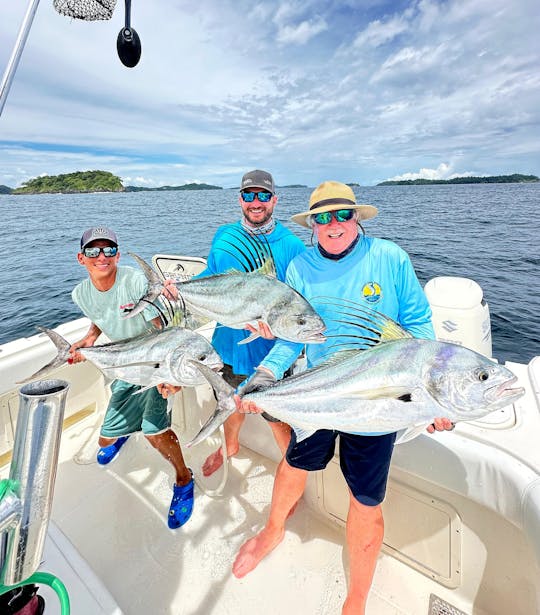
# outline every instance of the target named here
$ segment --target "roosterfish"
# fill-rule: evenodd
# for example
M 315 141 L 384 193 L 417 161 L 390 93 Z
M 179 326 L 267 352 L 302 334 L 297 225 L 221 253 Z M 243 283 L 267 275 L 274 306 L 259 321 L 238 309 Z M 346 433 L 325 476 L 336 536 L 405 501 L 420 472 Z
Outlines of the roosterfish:
M 303 372 L 285 378 L 266 388 L 239 395 L 242 399 L 251 401 L 274 418 L 291 425 L 299 443 L 321 428 L 353 433 L 375 434 L 399 432 L 396 443 L 406 442 L 422 432 L 437 417 L 448 417 L 453 423 L 474 420 L 513 403 L 525 393 L 523 387 L 511 388 L 517 379 L 509 369 L 466 347 L 446 342 L 414 338 L 394 321 L 379 313 L 373 313 L 369 325 L 372 331 L 378 331 L 378 343 L 363 350 L 349 349 L 337 352 L 324 362 Z M 233 388 L 218 375 L 202 365 L 197 366 L 213 388 L 218 402 L 214 413 L 188 446 L 192 446 L 204 440 L 236 410 Z

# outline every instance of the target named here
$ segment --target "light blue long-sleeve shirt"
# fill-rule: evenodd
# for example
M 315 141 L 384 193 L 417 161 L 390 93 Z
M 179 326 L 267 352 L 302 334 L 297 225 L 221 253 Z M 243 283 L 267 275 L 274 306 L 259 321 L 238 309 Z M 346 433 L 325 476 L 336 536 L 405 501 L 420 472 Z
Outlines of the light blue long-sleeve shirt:
M 317 310 L 327 325 L 325 333 L 330 338 L 323 344 L 307 344 L 306 353 L 308 367 L 318 365 L 329 353 L 329 345 L 336 340 L 330 336 L 352 334 L 351 325 L 335 322 L 347 319 L 343 317 L 343 299 L 389 316 L 417 338 L 434 339 L 434 332 L 431 320 L 431 309 L 407 253 L 391 241 L 368 237 L 362 237 L 351 253 L 339 260 L 333 260 L 323 257 L 316 246 L 293 259 L 287 270 L 285 281 L 309 300 L 316 304 Z M 302 349 L 301 344 L 278 340 L 273 348 L 261 363 L 279 379 L 297 358 Z M 324 306 L 316 298 L 326 297 Z

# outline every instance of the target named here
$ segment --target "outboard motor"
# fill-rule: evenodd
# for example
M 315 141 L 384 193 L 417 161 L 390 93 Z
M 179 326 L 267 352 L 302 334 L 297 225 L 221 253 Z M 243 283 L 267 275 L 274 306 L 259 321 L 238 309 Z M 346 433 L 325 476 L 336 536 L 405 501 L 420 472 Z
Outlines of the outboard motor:
M 435 277 L 427 283 L 424 289 L 432 310 L 432 319 L 437 339 L 441 341 L 455 343 L 471 349 L 487 357 L 492 358 L 492 344 L 489 306 L 483 298 L 482 288 L 474 281 L 464 277 Z

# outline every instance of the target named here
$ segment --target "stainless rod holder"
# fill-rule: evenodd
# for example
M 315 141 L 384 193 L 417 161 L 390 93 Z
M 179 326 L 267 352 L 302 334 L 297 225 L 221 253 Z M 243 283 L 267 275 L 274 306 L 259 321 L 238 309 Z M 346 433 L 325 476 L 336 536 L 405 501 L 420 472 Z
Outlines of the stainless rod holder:
M 65 405 L 69 384 L 62 380 L 44 380 L 30 383 L 22 387 L 19 392 L 20 401 L 9 481 L 12 489 L 0 503 L 0 526 L 4 530 L 0 536 L 0 583 L 6 585 L 20 583 L 32 575 L 38 568 L 41 562 L 51 511 Z

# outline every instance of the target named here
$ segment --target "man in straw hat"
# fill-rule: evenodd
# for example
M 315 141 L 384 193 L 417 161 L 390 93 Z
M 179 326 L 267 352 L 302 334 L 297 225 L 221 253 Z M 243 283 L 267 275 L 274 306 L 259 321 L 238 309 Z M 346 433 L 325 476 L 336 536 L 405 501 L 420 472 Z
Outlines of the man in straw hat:
M 358 204 L 351 188 L 341 182 L 325 181 L 311 193 L 309 210 L 293 215 L 292 220 L 301 225 L 312 229 L 317 242 L 315 246 L 294 258 L 287 269 L 286 282 L 309 300 L 325 296 L 324 305 L 316 305 L 327 326 L 325 333 L 329 341 L 323 344 L 306 346 L 308 366 L 315 366 L 328 356 L 332 337 L 351 335 L 351 325 L 344 324 L 343 307 L 347 303 L 347 311 L 351 311 L 352 302 L 380 312 L 393 319 L 417 338 L 434 338 L 430 308 L 407 254 L 393 242 L 366 236 L 360 222 L 377 216 L 377 209 L 371 205 Z M 323 469 L 333 456 L 336 438 L 340 437 L 340 464 L 349 488 L 350 501 L 347 528 L 350 569 L 349 591 L 342 611 L 344 615 L 360 615 L 364 611 L 383 537 L 384 524 L 380 505 L 384 498 L 391 457 L 396 433 L 352 434 L 320 429 L 298 445 L 293 431 L 287 453 L 277 469 L 269 518 L 262 531 L 243 545 L 233 565 L 233 572 L 239 579 L 255 568 L 263 558 L 275 548 L 283 538 L 285 521 L 304 491 L 308 471 Z M 294 362 L 301 349 L 300 345 L 278 340 L 245 387 L 243 393 L 253 390 L 262 382 L 271 382 L 281 378 L 286 369 Z M 453 424 L 446 418 L 437 419 L 428 431 L 451 429 Z M 240 412 L 261 412 L 253 402 L 240 401 Z

